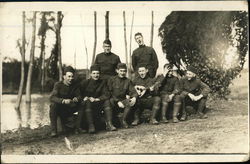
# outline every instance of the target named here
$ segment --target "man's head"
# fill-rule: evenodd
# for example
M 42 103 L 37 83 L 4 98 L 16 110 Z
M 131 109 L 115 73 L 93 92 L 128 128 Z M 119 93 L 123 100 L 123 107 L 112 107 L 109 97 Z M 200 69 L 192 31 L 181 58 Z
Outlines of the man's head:
M 103 48 L 105 53 L 110 53 L 111 51 L 111 49 L 112 45 L 110 40 L 108 39 L 107 39 L 103 41 Z
M 100 76 L 100 69 L 98 65 L 92 65 L 90 69 L 91 72 L 90 75 L 93 80 L 99 80 Z
M 74 75 L 75 71 L 71 66 L 67 66 L 64 70 L 63 72 L 63 76 L 64 82 L 66 85 L 71 85 L 74 79 Z
M 138 68 L 138 72 L 139 76 L 143 79 L 145 78 L 148 72 L 148 69 L 146 64 L 139 64 Z
M 196 69 L 194 67 L 190 66 L 187 67 L 186 76 L 188 80 L 190 80 L 194 78 L 195 76 L 196 78 Z
M 173 66 L 167 63 L 167 64 L 164 65 L 164 72 L 165 76 L 171 77 L 172 75 L 173 77 Z
M 118 63 L 116 71 L 117 71 L 119 77 L 122 78 L 126 77 L 127 69 L 127 67 L 125 63 Z
M 144 45 L 143 37 L 141 33 L 137 32 L 139 33 L 136 33 L 134 37 L 136 42 L 137 42 L 139 46 L 142 45 Z

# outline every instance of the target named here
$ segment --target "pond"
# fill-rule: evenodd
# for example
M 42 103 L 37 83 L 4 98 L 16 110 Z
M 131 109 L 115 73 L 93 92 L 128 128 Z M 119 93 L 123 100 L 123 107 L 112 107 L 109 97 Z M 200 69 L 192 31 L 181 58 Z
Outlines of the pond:
M 31 99 L 32 99 L 31 108 L 30 118 L 29 120 L 31 130 L 40 126 L 48 125 L 50 124 L 49 117 L 49 94 L 32 94 Z M 2 95 L 1 110 L 1 133 L 3 133 L 9 130 L 13 131 L 17 130 L 18 126 L 18 123 L 17 114 L 14 108 L 17 100 L 17 95 L 5 94 L 7 95 Z M 28 119 L 27 115 L 28 112 L 25 106 L 26 106 L 25 101 L 25 95 L 22 96 L 22 101 L 20 111 L 21 109 L 22 122 L 22 126 L 26 127 L 26 124 L 25 124 Z

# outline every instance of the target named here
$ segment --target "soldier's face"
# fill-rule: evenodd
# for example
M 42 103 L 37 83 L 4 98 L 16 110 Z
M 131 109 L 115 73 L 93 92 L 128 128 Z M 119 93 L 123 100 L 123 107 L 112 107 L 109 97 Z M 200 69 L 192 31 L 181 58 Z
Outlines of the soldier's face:
M 187 79 L 190 80 L 196 76 L 193 72 L 189 71 L 187 71 L 186 74 Z
M 126 77 L 127 69 L 119 68 L 121 69 L 117 69 L 118 76 L 121 78 L 122 78 Z
M 74 74 L 71 72 L 65 72 L 67 73 L 63 76 L 64 80 L 64 83 L 68 85 L 71 85 L 74 79 Z
M 148 72 L 148 69 L 144 68 L 146 67 L 141 67 L 139 68 L 138 69 L 138 73 L 141 78 L 145 78 Z
M 111 51 L 111 45 L 104 43 L 103 44 L 103 48 L 105 53 L 110 53 Z
M 138 44 L 139 45 L 143 45 L 144 43 L 143 38 L 144 37 L 140 35 L 136 35 L 135 38 L 135 39 Z
M 90 75 L 93 80 L 98 80 L 100 76 L 100 72 L 99 71 L 95 71 L 95 70 L 91 72 L 91 75 Z

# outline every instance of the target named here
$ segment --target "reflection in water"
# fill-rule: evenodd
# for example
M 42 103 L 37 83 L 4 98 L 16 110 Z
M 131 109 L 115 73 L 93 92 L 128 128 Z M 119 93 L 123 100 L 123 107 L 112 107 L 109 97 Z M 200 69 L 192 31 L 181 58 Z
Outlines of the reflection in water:
M 49 125 L 49 95 L 45 94 L 46 95 L 36 94 L 32 94 L 31 98 L 32 98 L 30 114 L 26 105 L 25 100 L 25 95 L 22 96 L 22 102 L 20 108 L 22 116 L 22 126 L 24 127 L 28 125 L 25 125 L 26 121 L 29 121 L 30 127 L 31 128 L 33 129 L 44 125 Z M 2 95 L 1 114 L 1 133 L 5 132 L 7 130 L 16 130 L 18 127 L 18 121 L 17 114 L 14 108 L 17 96 L 18 95 Z

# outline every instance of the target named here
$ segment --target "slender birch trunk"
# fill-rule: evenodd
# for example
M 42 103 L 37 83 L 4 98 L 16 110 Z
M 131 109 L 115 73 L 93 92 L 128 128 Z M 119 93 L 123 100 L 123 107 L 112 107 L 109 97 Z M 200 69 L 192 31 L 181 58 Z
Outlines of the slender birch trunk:
M 95 10 L 94 12 L 94 44 L 93 53 L 91 65 L 93 65 L 95 61 L 96 50 L 97 40 L 97 14 Z
M 133 47 L 131 47 L 132 41 L 132 34 L 134 19 L 134 10 L 132 14 L 132 19 L 130 31 L 130 38 L 129 53 L 129 58 L 128 71 L 128 75 L 130 79 L 132 75 L 131 76 L 132 72 L 132 63 L 131 65 L 132 61 L 132 52 L 131 48 Z
M 123 16 L 124 30 L 124 37 L 125 49 L 125 53 L 126 65 L 128 65 L 128 58 L 127 45 L 126 29 L 126 18 L 125 11 L 123 11 Z
M 150 42 L 150 46 L 153 47 L 153 41 L 154 27 L 154 11 L 152 11 L 151 16 L 152 14 L 152 18 L 151 29 L 151 35 Z
M 109 39 L 109 11 L 106 11 L 105 20 L 105 39 Z

